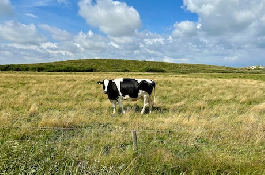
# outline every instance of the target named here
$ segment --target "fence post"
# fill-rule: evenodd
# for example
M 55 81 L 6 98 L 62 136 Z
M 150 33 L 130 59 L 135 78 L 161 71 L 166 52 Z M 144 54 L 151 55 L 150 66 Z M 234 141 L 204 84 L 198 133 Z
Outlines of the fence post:
M 131 132 L 133 144 L 133 150 L 136 151 L 137 151 L 137 137 L 136 132 L 137 131 L 133 130 Z

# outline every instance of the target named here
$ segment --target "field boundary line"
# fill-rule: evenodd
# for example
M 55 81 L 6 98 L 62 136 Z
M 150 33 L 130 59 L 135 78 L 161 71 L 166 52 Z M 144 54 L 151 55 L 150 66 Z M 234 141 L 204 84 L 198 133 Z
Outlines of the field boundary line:
M 28 127 L 18 126 L 15 126 L 11 127 L 0 127 L 0 129 L 15 129 L 13 128 L 20 129 L 27 129 L 44 130 L 42 131 L 49 130 L 66 130 L 64 131 L 71 130 L 83 130 L 100 131 L 117 131 L 130 132 L 134 130 L 137 132 L 168 132 L 170 135 L 170 132 L 179 132 L 186 131 L 188 130 L 184 128 L 174 129 L 125 129 L 107 128 L 101 128 L 97 129 L 88 127 Z M 239 129 L 221 129 L 217 131 L 233 131 L 233 130 L 237 131 Z M 201 128 L 195 128 L 191 130 L 209 131 L 207 130 L 209 129 Z

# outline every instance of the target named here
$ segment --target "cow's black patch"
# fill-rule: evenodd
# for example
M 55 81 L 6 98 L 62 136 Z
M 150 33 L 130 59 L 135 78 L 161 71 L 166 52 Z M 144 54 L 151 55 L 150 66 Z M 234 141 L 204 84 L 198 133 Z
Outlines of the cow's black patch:
M 132 98 L 137 98 L 138 96 L 139 89 L 138 88 L 138 84 L 137 80 L 133 79 L 122 79 L 124 80 L 120 83 L 121 93 L 124 98 L 127 95 Z
M 150 83 L 149 84 L 146 80 L 142 80 L 138 85 L 138 90 L 142 90 L 145 91 L 150 95 L 152 93 L 153 89 L 154 86 L 155 88 L 155 83 L 154 82 Z
M 111 100 L 117 100 L 119 96 L 119 92 L 117 87 L 115 83 L 111 80 L 110 80 L 108 84 L 107 91 L 108 98 Z

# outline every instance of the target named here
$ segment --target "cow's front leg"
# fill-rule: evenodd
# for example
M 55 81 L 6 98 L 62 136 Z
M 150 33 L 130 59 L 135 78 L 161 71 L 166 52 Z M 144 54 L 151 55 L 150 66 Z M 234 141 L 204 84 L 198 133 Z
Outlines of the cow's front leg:
M 125 109 L 124 111 L 123 106 L 122 97 L 119 97 L 118 99 L 119 105 L 121 109 L 123 114 L 125 114 Z
M 112 102 L 113 110 L 113 114 L 115 114 L 116 110 L 116 100 L 110 100 L 111 104 Z

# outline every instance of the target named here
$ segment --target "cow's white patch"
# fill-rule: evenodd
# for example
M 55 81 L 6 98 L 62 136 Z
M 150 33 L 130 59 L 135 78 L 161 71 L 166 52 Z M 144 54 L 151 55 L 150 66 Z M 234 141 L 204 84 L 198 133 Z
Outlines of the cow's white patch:
M 126 99 L 130 99 L 132 98 L 128 95 L 124 95 L 126 96 L 122 98 L 126 100 Z
M 153 80 L 147 79 L 136 79 L 138 83 L 139 83 L 144 80 L 148 82 L 149 83 L 153 83 Z
M 104 87 L 103 91 L 106 92 L 107 92 L 107 88 L 109 83 L 109 81 L 110 80 L 107 79 L 103 80 Z
M 121 89 L 120 85 L 123 80 L 124 79 L 120 78 L 118 79 L 114 79 L 113 81 L 116 85 L 118 89 L 120 97 L 122 94 L 121 93 Z
M 115 114 L 116 110 L 116 100 L 110 100 L 111 104 L 112 102 L 113 108 L 113 114 Z
M 143 98 L 144 103 L 143 108 L 141 112 L 141 114 L 144 114 L 146 106 L 150 105 L 149 106 L 149 113 L 151 113 L 153 105 L 152 96 L 150 95 L 145 91 L 140 90 L 138 94 L 138 98 Z
M 149 95 L 146 91 L 140 90 L 139 89 L 138 98 L 143 97 L 146 95 L 148 95 L 149 97 Z

